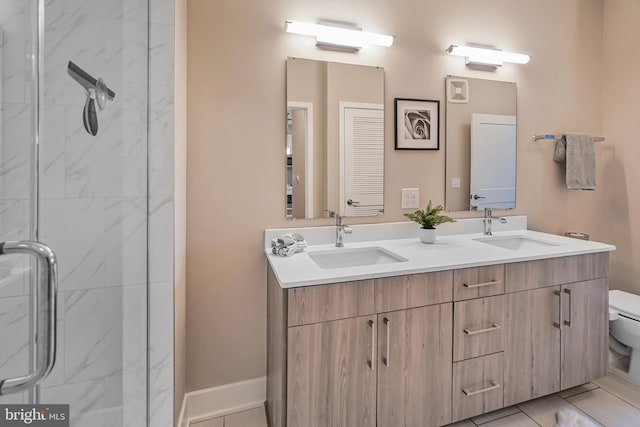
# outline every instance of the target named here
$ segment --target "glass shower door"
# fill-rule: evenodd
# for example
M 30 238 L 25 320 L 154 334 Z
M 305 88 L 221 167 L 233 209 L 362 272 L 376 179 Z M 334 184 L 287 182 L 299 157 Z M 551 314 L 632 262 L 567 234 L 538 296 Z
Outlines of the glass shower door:
M 56 251 L 58 262 L 57 358 L 51 374 L 37 387 L 19 394 L 0 396 L 0 404 L 70 404 L 71 427 L 145 427 L 148 418 L 147 237 L 148 209 L 147 196 L 148 2 L 144 0 L 0 0 L 0 241 L 31 240 L 45 243 Z M 24 375 L 31 371 L 37 353 L 33 342 L 36 275 L 34 258 L 24 255 L 0 256 L 0 379 Z M 70 62 L 83 71 L 74 74 Z
M 33 57 L 36 31 L 36 3 L 30 0 L 10 0 L 0 2 L 0 235 L 0 242 L 11 241 L 31 241 L 36 239 L 36 160 L 37 94 Z M 0 380 L 28 375 L 33 369 L 34 347 L 34 303 L 36 279 L 35 263 L 28 255 L 20 254 L 0 255 L 0 349 Z M 35 388 L 0 396 L 0 404 L 18 404 L 35 402 Z

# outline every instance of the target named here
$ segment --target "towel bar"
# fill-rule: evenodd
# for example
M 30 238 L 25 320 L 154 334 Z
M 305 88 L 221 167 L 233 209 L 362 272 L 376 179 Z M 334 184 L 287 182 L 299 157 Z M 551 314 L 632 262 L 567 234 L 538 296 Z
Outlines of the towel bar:
M 543 135 L 535 135 L 532 137 L 532 141 L 543 140 L 552 140 L 556 141 L 562 139 L 563 135 L 545 134 L 541 134 Z M 593 137 L 593 141 L 596 142 L 600 142 L 605 141 L 605 137 Z

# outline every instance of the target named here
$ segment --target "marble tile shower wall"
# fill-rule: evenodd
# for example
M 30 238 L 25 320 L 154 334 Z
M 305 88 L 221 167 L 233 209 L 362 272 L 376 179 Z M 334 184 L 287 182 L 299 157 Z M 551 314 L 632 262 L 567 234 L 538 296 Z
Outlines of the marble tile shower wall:
M 60 284 L 58 322 L 59 345 L 57 366 L 41 387 L 41 401 L 49 403 L 72 403 L 72 426 L 146 426 L 147 356 L 147 297 L 149 301 L 149 334 L 150 426 L 173 426 L 173 0 L 46 0 L 44 46 L 44 134 L 40 154 L 40 238 L 58 252 Z M 0 27 L 3 33 L 0 66 L 2 77 L 0 123 L 2 135 L 0 171 L 0 240 L 29 239 L 31 153 L 26 142 L 32 140 L 29 83 L 31 78 L 29 61 L 33 0 L 2 0 L 0 7 Z M 27 372 L 28 298 L 27 261 L 5 257 L 0 264 L 0 342 L 11 344 L 0 346 L 0 378 Z M 96 76 L 101 76 L 117 92 L 115 101 L 99 114 L 100 133 L 92 139 L 82 127 L 83 90 L 65 73 L 70 59 Z M 21 394 L 0 400 L 4 403 L 26 401 Z M 147 77 L 149 77 L 149 109 L 147 109 Z
M 72 424 L 76 426 L 144 426 L 146 417 L 147 281 L 147 89 L 148 25 L 147 0 L 47 0 L 45 6 L 44 63 L 44 82 L 45 126 L 41 155 L 40 238 L 58 252 L 60 289 L 58 329 L 59 339 L 59 360 L 52 374 L 43 383 L 41 401 L 49 403 L 71 403 Z M 95 138 L 88 135 L 83 126 L 82 109 L 85 101 L 84 90 L 66 74 L 69 59 L 96 77 L 102 77 L 117 95 L 99 115 L 99 133 Z

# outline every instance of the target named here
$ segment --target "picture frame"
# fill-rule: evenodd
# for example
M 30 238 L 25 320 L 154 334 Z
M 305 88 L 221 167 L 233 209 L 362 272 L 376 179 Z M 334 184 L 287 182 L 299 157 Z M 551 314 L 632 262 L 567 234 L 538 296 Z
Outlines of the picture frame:
M 439 150 L 440 100 L 428 100 L 404 98 L 394 98 L 395 128 L 395 150 Z

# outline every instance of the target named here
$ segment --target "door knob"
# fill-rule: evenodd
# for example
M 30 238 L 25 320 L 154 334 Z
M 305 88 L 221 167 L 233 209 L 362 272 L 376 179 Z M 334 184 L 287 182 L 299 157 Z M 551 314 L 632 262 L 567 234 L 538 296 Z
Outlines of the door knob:
M 486 199 L 486 197 L 480 196 L 476 194 L 475 194 L 471 197 L 475 200 L 482 199 Z
M 351 206 L 358 206 L 360 202 L 354 201 L 352 199 L 348 199 L 347 202 L 348 205 Z

